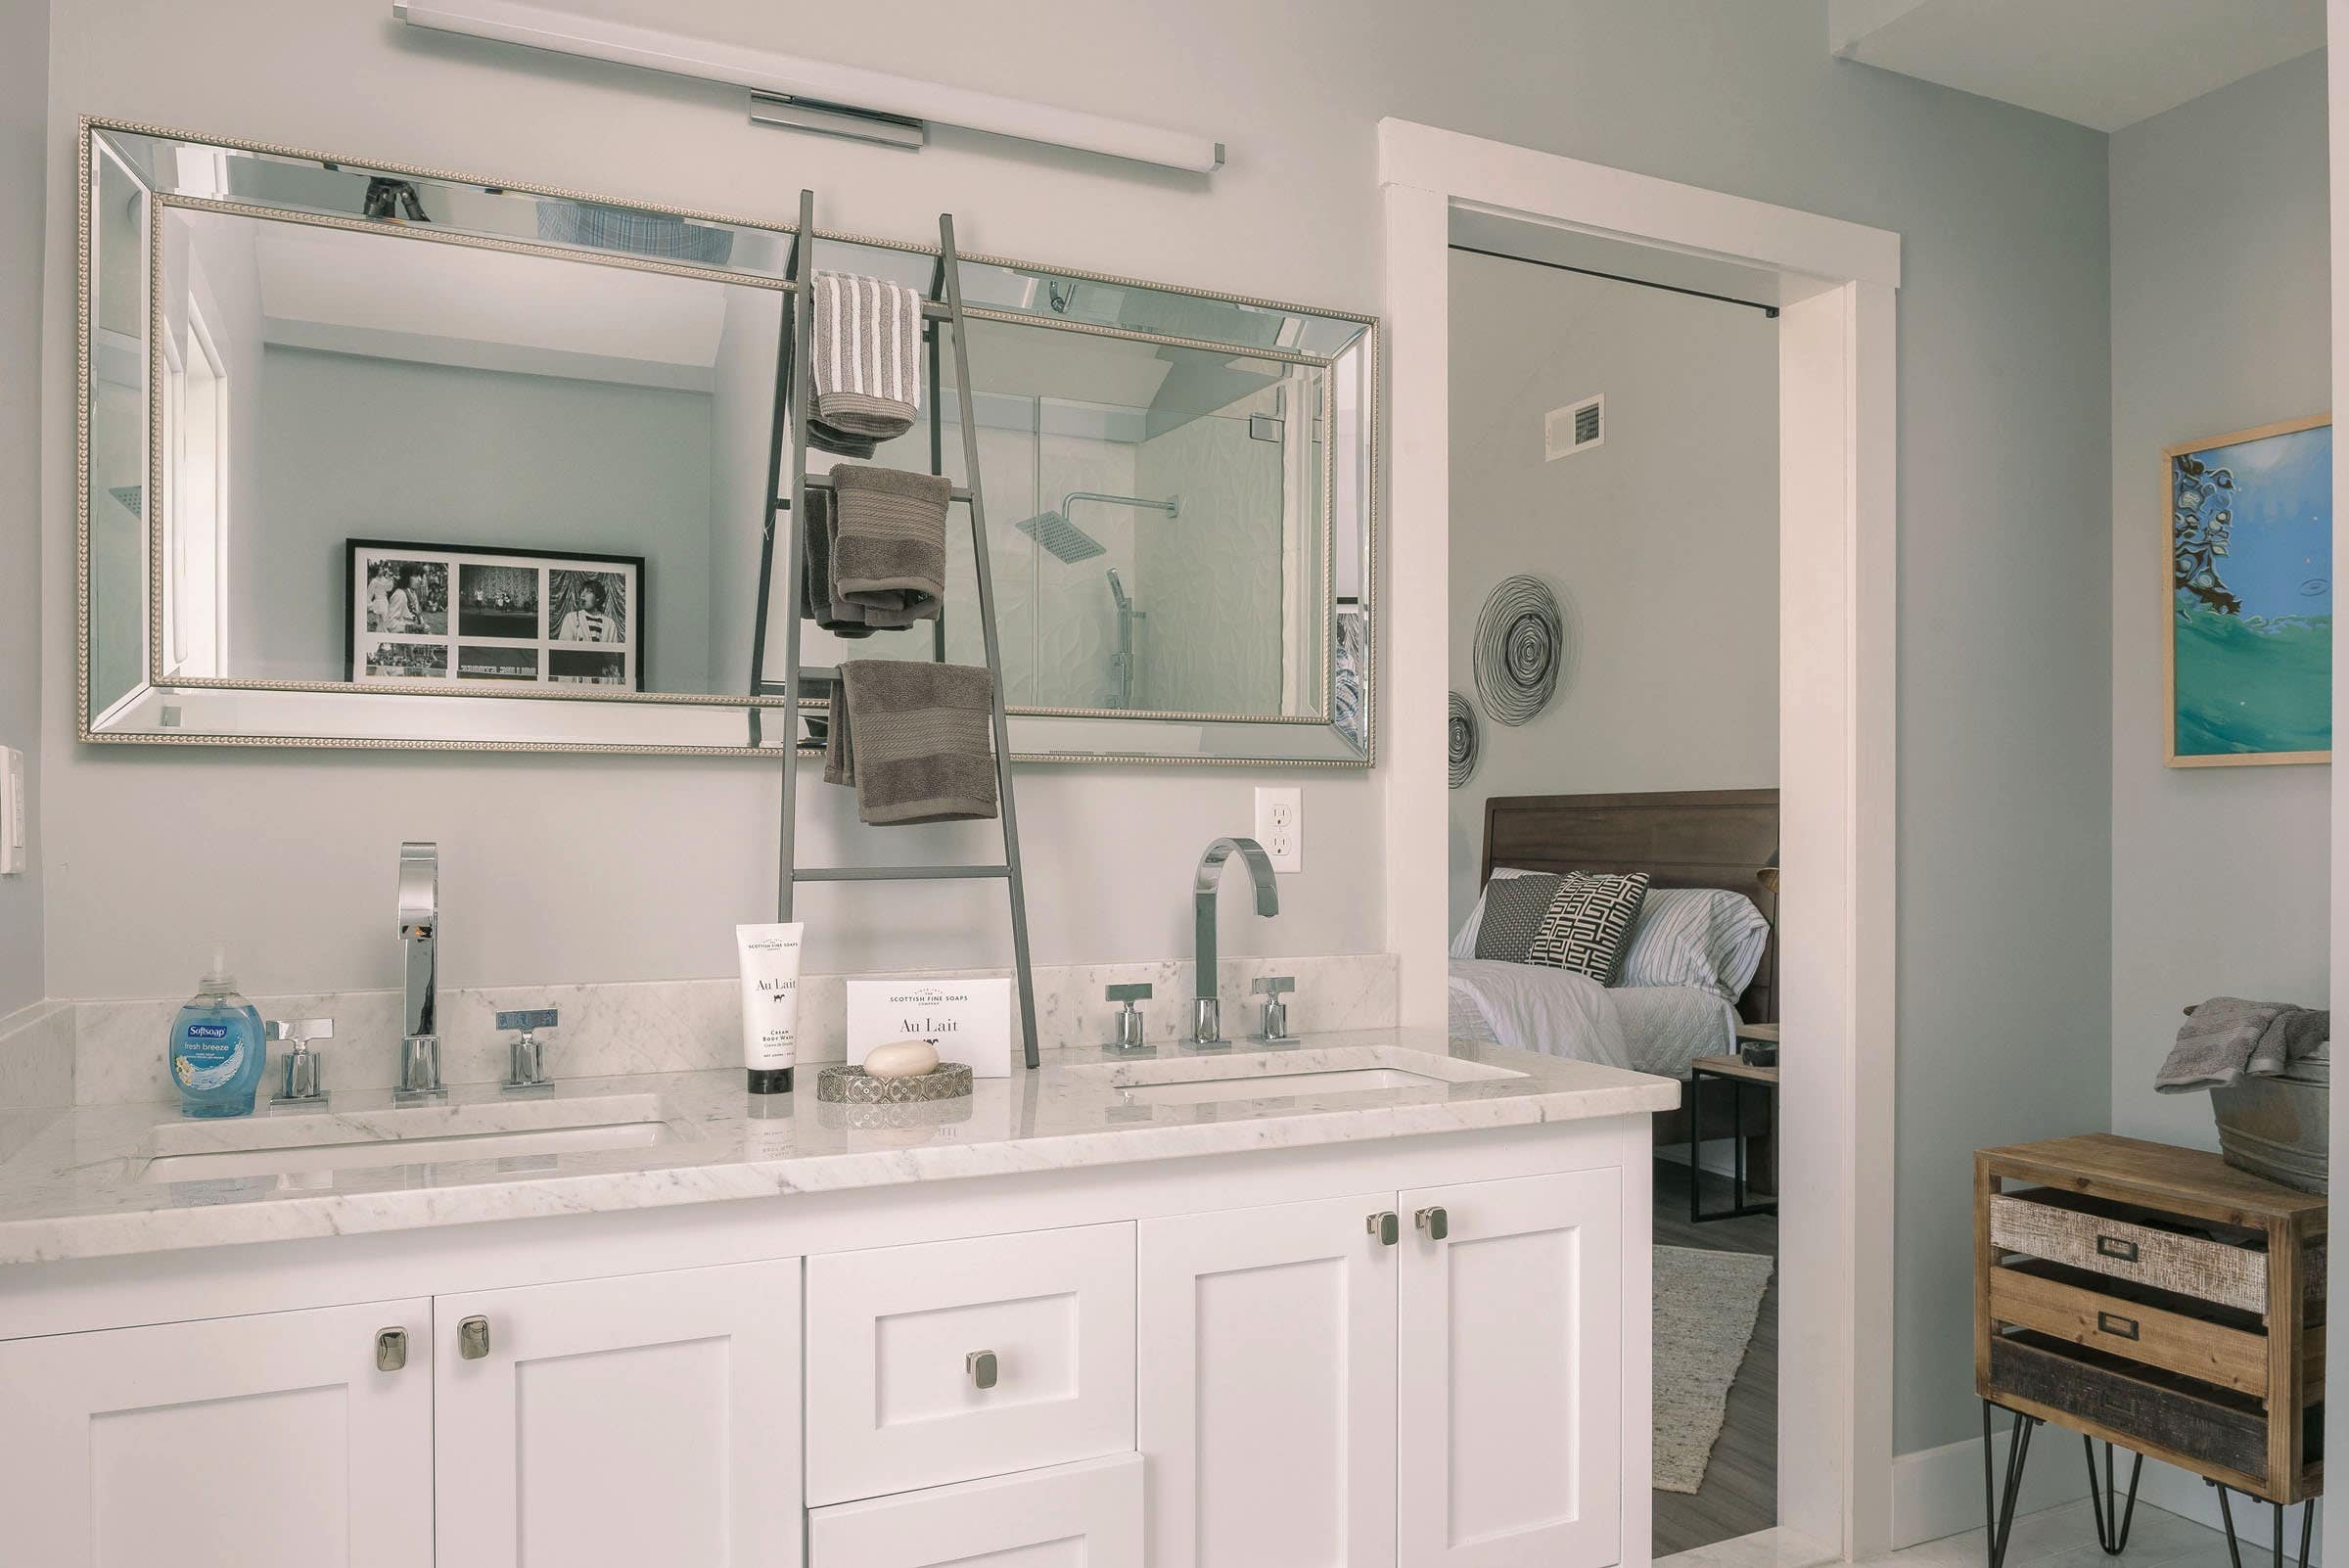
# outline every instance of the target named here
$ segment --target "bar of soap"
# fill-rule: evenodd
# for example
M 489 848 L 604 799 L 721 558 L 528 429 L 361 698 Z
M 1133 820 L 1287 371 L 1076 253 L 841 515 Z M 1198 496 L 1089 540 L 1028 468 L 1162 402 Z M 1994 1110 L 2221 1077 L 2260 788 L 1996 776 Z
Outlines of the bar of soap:
M 937 1067 L 940 1059 L 936 1047 L 922 1039 L 909 1038 L 884 1043 L 873 1048 L 861 1063 L 865 1072 L 875 1077 L 886 1078 L 911 1077 L 928 1073 Z

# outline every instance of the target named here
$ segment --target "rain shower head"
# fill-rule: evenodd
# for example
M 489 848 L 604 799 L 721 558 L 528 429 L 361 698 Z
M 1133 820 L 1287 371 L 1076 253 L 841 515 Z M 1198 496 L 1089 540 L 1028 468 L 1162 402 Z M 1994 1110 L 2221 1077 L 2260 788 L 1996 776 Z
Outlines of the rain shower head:
M 1054 509 L 1016 524 L 1018 530 L 1029 535 L 1061 562 L 1071 564 L 1106 554 L 1105 546 L 1071 522 L 1063 512 Z
M 1072 564 L 1106 553 L 1105 547 L 1070 520 L 1079 502 L 1095 502 L 1163 512 L 1171 518 L 1179 516 L 1179 496 L 1159 500 L 1095 492 L 1078 491 L 1065 496 L 1060 509 L 1039 514 L 1017 524 L 1016 528 L 1036 540 L 1062 562 Z

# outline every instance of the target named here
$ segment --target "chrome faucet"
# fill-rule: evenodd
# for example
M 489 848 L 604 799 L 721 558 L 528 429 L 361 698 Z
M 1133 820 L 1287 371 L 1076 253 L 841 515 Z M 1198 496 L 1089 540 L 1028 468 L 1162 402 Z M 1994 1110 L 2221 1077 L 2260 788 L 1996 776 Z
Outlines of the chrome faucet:
M 1212 842 L 1203 853 L 1197 868 L 1194 887 L 1195 928 L 1195 996 L 1189 1042 L 1195 1047 L 1223 1047 L 1231 1043 L 1221 1036 L 1218 988 L 1217 919 L 1219 890 L 1224 862 L 1236 852 L 1246 864 L 1254 884 L 1258 915 L 1268 918 L 1278 913 L 1278 900 L 1272 865 L 1262 847 L 1253 839 L 1225 837 Z
M 438 904 L 438 854 L 435 843 L 403 842 L 398 862 L 397 910 L 404 960 L 404 993 L 399 1084 L 394 1100 L 441 1098 L 445 1093 L 440 1075 L 437 987 L 440 919 Z

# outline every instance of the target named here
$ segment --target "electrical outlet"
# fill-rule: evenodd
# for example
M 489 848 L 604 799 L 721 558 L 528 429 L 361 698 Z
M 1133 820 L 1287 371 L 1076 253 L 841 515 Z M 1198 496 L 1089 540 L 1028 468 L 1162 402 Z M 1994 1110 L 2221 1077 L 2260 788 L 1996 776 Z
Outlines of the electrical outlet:
M 1276 873 L 1299 872 L 1302 868 L 1302 790 L 1297 787 L 1260 787 L 1256 788 L 1255 808 L 1256 826 L 1255 837 L 1269 858 Z
M 23 753 L 13 749 L 0 748 L 0 875 L 18 875 L 25 872 L 27 859 L 26 789 Z

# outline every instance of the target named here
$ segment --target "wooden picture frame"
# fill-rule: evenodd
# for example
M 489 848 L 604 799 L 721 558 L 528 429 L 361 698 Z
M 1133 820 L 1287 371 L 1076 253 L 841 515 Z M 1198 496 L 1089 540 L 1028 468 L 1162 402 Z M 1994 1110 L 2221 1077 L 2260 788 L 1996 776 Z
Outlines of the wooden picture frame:
M 2174 444 L 2163 449 L 2164 532 L 2162 643 L 2165 762 L 2173 767 L 2329 763 L 2330 578 L 2329 412 Z M 2310 669 L 2322 668 L 2324 748 L 2280 744 L 2270 751 L 2224 744 L 2207 716 L 2211 705 L 2189 692 L 2192 718 L 2181 714 L 2180 634 L 2199 623 L 2228 627 L 2234 650 L 2205 646 L 2199 658 L 2210 663 L 2231 656 L 2238 665 L 2264 651 L 2244 644 L 2233 624 L 2279 625 L 2288 613 L 2291 621 L 2309 620 L 2308 635 L 2284 642 L 2298 627 L 2275 632 L 2274 654 L 2291 653 L 2304 669 L 2296 681 L 2303 717 L 2296 727 L 2305 734 L 2316 728 L 2306 715 Z M 2309 543 L 2322 546 L 2322 570 L 2296 566 L 2284 558 L 2294 553 L 2278 538 L 2262 538 L 2263 558 L 2231 555 L 2234 508 L 2253 491 L 2235 486 L 2229 463 L 2204 463 L 2209 454 L 2281 440 L 2320 429 L 2326 431 L 2321 518 L 2312 516 L 2304 527 Z M 2256 610 L 2225 580 L 2219 560 L 2250 566 L 2236 581 L 2270 583 L 2283 571 L 2305 572 L 2300 591 L 2310 605 L 2323 605 L 2321 630 L 2314 612 L 2286 608 L 2272 590 L 2261 594 Z M 2281 483 L 2305 485 L 2316 448 L 2310 446 L 2294 453 L 2296 476 Z M 2191 725 L 2211 737 L 2181 747 L 2181 730 Z M 2251 722 L 2271 734 L 2292 726 L 2265 716 Z M 2233 672 L 2236 681 L 2274 678 L 2253 668 Z M 2223 671 L 2197 673 L 2194 685 L 2228 678 Z M 2186 503 L 2189 487 L 2198 496 L 2193 506 Z M 2198 615 L 2190 600 L 2199 600 L 2207 613 Z M 2192 473 L 2182 471 L 2188 462 L 2202 465 Z M 2257 731 L 2246 731 L 2237 739 L 2257 739 Z
M 430 689 L 536 688 L 563 686 L 639 693 L 646 689 L 648 570 L 644 557 L 351 537 L 345 542 L 345 680 Z

